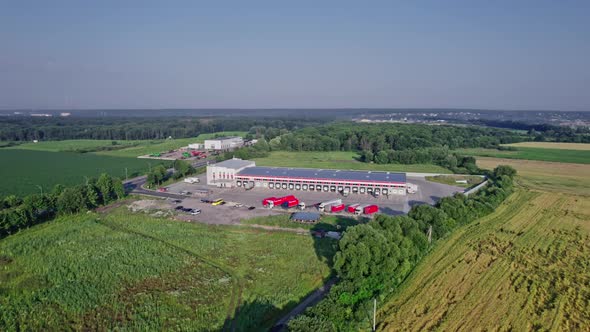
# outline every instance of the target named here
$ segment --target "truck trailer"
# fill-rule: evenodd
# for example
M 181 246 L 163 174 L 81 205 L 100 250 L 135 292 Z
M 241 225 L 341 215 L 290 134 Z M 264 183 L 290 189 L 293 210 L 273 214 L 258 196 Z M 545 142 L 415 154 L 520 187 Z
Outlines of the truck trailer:
M 345 205 L 343 204 L 339 204 L 341 205 L 331 205 L 331 209 L 330 209 L 332 213 L 335 213 L 343 211 L 345 209 Z
M 295 207 L 299 205 L 299 200 L 296 198 L 295 198 L 288 200 L 285 201 L 280 205 L 284 208 L 290 208 Z
M 355 213 L 356 209 L 360 204 L 352 204 L 347 207 L 347 212 L 351 213 Z
M 297 200 L 298 201 L 295 196 L 291 195 L 287 195 L 289 196 L 279 197 L 281 198 L 271 197 L 265 198 L 262 202 L 263 206 L 270 208 L 281 205 L 287 201 Z M 295 204 L 296 205 L 299 203 Z
M 372 214 L 378 212 L 378 205 L 366 204 L 365 205 L 361 205 L 356 208 L 355 213 L 355 214 L 359 215 L 364 214 Z
M 334 199 L 332 200 L 326 201 L 321 203 L 318 205 L 318 209 L 321 211 L 325 211 L 325 208 L 330 205 L 338 205 L 342 204 L 342 200 L 340 199 Z

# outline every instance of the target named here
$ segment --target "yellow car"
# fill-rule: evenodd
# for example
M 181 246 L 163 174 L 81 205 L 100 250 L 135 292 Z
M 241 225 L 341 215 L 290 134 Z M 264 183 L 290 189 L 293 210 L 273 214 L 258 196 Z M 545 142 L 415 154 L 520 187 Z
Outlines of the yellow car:
M 225 202 L 221 199 L 218 199 L 214 201 L 213 200 L 212 205 L 215 206 L 220 205 L 224 203 Z

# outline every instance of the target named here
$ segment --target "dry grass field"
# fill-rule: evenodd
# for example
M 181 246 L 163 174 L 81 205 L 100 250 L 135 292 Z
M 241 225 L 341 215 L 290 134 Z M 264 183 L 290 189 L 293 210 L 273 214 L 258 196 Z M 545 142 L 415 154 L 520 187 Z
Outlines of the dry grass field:
M 522 142 L 520 143 L 506 144 L 507 146 L 520 147 L 537 148 L 556 149 L 575 150 L 590 151 L 590 144 L 576 143 L 568 143 L 546 142 Z
M 410 331 L 433 330 L 464 331 L 522 331 L 541 330 L 556 331 L 571 330 L 590 331 L 590 198 L 560 193 L 541 192 L 520 188 L 494 213 L 458 230 L 448 238 L 441 241 L 413 272 L 394 297 L 382 306 L 378 313 L 378 331 Z
M 590 164 L 585 164 L 563 163 L 513 159 L 494 158 L 484 157 L 477 157 L 477 163 L 479 167 L 487 169 L 492 169 L 498 165 L 509 165 L 515 168 L 518 172 L 518 182 L 527 187 L 547 191 L 568 193 L 586 195 L 590 195 Z

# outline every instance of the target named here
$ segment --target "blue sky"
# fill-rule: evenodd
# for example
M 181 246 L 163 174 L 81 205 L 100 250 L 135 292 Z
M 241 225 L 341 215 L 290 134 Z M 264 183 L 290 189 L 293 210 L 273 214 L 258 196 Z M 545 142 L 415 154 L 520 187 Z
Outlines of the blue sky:
M 445 107 L 514 109 L 590 110 L 590 1 L 282 1 L 0 1 L 0 108 L 234 108 Z

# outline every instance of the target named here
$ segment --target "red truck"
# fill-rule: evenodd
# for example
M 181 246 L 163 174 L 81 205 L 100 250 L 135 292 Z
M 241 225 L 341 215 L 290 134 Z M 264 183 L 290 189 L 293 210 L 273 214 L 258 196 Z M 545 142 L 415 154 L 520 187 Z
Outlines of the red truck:
M 345 205 L 343 204 L 339 204 L 341 205 L 332 205 L 331 208 L 331 212 L 334 213 L 343 211 L 345 209 Z
M 351 213 L 355 213 L 356 209 L 360 204 L 352 204 L 347 207 L 347 212 Z
M 284 201 L 282 204 L 281 204 L 283 208 L 290 208 L 298 206 L 299 202 L 300 201 L 296 198 L 295 198 Z
M 361 205 L 356 208 L 355 213 L 356 214 L 358 215 L 363 214 L 372 214 L 378 212 L 378 208 L 379 209 L 377 205 L 373 205 L 367 204 L 365 205 Z
M 265 198 L 262 202 L 263 206 L 267 206 L 271 208 L 275 206 L 281 205 L 286 202 L 289 201 L 297 200 L 296 206 L 298 203 L 298 201 L 295 196 L 291 195 L 290 195 L 278 198 L 274 197 Z

